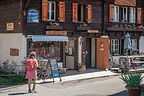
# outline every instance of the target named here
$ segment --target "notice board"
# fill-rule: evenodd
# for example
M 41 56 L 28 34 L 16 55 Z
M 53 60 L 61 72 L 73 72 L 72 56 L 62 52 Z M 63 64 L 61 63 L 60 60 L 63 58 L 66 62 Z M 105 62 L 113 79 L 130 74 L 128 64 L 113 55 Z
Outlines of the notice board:
M 50 63 L 52 74 L 53 77 L 60 77 L 59 71 L 58 68 L 58 64 L 56 60 L 57 59 L 52 59 L 51 58 Z

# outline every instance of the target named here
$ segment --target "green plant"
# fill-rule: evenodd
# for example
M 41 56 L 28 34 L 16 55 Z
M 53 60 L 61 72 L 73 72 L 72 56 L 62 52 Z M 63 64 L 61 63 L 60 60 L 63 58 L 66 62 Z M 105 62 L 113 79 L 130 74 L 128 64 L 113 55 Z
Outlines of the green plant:
M 27 83 L 27 81 L 24 76 L 18 75 L 13 75 L 9 76 L 6 76 L 0 79 L 0 84 L 11 84 L 9 85 L 13 84 L 11 85 L 15 84 L 13 85 L 18 84 L 23 84 Z
M 138 73 L 132 74 L 134 73 L 130 73 L 126 75 L 121 75 L 120 79 L 122 79 L 127 86 L 130 87 L 140 87 L 141 85 L 142 80 L 143 82 L 143 78 L 142 73 Z

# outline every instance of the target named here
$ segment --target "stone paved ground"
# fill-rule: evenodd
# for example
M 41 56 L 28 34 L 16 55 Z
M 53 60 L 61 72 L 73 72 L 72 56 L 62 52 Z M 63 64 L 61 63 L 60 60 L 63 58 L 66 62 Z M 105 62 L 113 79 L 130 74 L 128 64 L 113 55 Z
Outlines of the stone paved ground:
M 0 96 L 127 96 L 127 90 L 125 88 L 125 84 L 119 78 L 119 76 L 113 76 L 113 75 L 111 76 L 98 78 L 88 79 L 86 78 L 85 80 L 84 78 L 81 80 L 76 80 L 78 77 L 77 76 L 73 76 L 72 79 L 74 79 L 75 77 L 75 80 L 69 81 L 58 82 L 53 83 L 49 81 L 47 82 L 41 82 L 38 84 L 37 85 L 37 93 L 33 93 L 29 94 L 27 92 L 27 85 L 10 86 L 6 86 L 2 85 L 0 87 Z M 144 96 L 144 90 L 143 88 L 141 96 Z M 82 74 L 82 77 L 87 76 L 85 72 L 85 75 Z M 91 72 L 90 71 L 91 75 L 93 76 L 93 73 Z M 68 76 L 64 76 L 63 79 L 64 77 L 66 78 Z M 141 83 L 144 84 L 144 81 Z M 70 78 L 66 80 L 70 80 Z M 99 75 L 101 74 L 100 72 Z M 80 73 L 79 75 L 81 76 Z M 74 73 L 73 75 L 75 75 Z M 58 81 L 58 79 L 56 80 Z

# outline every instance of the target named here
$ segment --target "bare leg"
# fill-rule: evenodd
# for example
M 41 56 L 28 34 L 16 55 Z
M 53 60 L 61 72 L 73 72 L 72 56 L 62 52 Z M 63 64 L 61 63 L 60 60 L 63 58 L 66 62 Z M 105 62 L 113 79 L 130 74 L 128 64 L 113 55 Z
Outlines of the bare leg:
M 32 92 L 33 91 L 35 93 L 36 93 L 35 89 L 36 83 L 36 79 L 34 79 L 33 86 Z
M 31 90 L 31 79 L 28 79 L 28 86 L 29 90 L 28 93 L 29 93 L 33 92 Z

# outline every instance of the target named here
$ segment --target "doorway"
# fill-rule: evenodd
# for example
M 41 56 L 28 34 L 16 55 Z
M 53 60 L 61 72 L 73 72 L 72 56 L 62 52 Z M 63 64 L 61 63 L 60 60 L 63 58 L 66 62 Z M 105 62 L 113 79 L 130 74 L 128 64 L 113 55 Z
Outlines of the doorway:
M 87 38 L 86 41 L 86 49 L 88 52 L 87 56 L 86 57 L 86 64 L 87 68 L 91 68 L 91 38 Z

